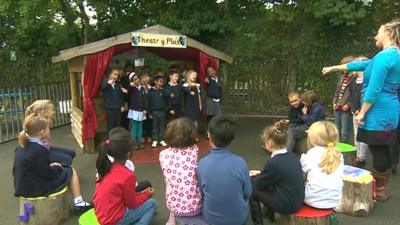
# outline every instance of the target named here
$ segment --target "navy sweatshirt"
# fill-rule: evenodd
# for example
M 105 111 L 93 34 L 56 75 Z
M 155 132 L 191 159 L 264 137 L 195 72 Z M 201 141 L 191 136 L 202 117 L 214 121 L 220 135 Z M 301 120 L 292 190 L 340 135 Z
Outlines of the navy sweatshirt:
M 216 99 L 220 99 L 222 96 L 222 87 L 219 79 L 218 78 L 208 77 L 209 82 L 206 88 L 207 97 Z
M 106 78 L 102 83 L 102 88 L 104 100 L 104 106 L 106 110 L 121 110 L 121 107 L 124 106 L 124 95 L 121 88 L 122 88 L 121 84 L 118 82 L 114 83 L 114 86 L 107 83 L 107 82 Z
M 325 110 L 321 103 L 319 102 L 315 102 L 308 110 L 308 114 L 304 115 L 301 116 L 301 117 L 304 122 L 308 127 L 312 125 L 311 124 L 317 121 L 324 120 L 325 118 Z
M 145 90 L 143 86 L 139 88 L 135 86 L 134 87 L 130 87 L 128 91 L 129 99 L 129 105 L 128 103 L 129 109 L 137 111 L 142 111 L 147 110 L 148 106 L 147 107 L 148 102 L 146 96 Z
M 295 108 L 291 106 L 289 110 L 288 117 L 289 123 L 300 124 L 304 123 L 301 117 L 303 115 L 302 110 L 304 106 L 303 102 L 302 104 L 301 102 L 297 108 Z
M 270 190 L 269 195 L 275 210 L 280 213 L 291 214 L 297 211 L 302 207 L 304 200 L 304 183 L 302 170 L 300 162 L 297 156 L 293 152 L 289 152 L 282 154 L 278 154 L 271 158 L 265 165 L 260 175 L 255 178 L 254 183 L 254 189 L 259 190 Z
M 182 93 L 182 89 L 181 85 L 177 84 L 172 86 L 169 82 L 165 88 L 165 90 L 167 101 L 167 105 L 168 109 L 170 109 L 174 107 L 180 106 L 181 104 Z M 174 95 L 174 97 L 172 99 L 170 96 L 172 92 Z
M 32 197 L 36 197 L 48 195 L 52 190 L 57 182 L 57 178 L 61 175 L 63 169 L 52 167 L 50 167 L 49 152 L 45 147 L 37 143 L 28 142 L 25 148 L 19 147 L 16 148 L 14 157 L 13 174 L 14 180 L 15 196 Z
M 154 87 L 149 90 L 148 95 L 149 103 L 149 107 L 150 113 L 153 111 L 165 111 L 167 108 L 166 102 L 165 97 L 166 99 L 166 94 L 164 90 L 162 89 L 157 89 Z
M 225 148 L 217 148 L 215 149 L 211 149 L 208 155 L 199 161 L 197 171 L 200 188 L 202 195 L 203 203 L 202 214 L 204 218 L 209 224 L 216 225 L 243 225 L 248 217 L 249 211 L 249 205 L 248 201 L 252 192 L 252 188 L 247 165 L 244 159 L 236 155 L 231 153 L 229 149 Z

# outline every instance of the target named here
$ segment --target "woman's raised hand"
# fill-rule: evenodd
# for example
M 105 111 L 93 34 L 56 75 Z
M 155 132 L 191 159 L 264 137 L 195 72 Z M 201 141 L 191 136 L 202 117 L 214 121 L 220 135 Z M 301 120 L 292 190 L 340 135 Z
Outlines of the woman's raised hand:
M 322 69 L 322 73 L 323 75 L 327 75 L 329 73 L 334 72 L 334 66 L 330 66 L 332 67 L 323 67 Z

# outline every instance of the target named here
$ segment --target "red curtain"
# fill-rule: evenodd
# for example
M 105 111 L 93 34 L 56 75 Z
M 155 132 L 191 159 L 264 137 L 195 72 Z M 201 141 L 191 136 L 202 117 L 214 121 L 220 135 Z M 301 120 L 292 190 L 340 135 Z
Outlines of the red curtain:
M 204 81 L 206 77 L 206 71 L 208 66 L 212 66 L 213 67 L 218 71 L 219 65 L 219 60 L 201 51 L 199 51 L 199 64 L 198 79 L 202 85 L 203 86 L 205 85 Z
M 114 55 L 132 48 L 131 44 L 123 44 L 121 45 L 113 46 L 102 51 L 97 53 L 86 56 L 86 62 L 84 74 L 83 85 L 84 92 L 83 101 L 83 107 L 82 130 L 82 140 L 85 141 L 94 138 L 98 127 L 97 119 L 94 102 L 93 98 L 99 94 L 101 83 L 104 78 L 105 73 L 111 60 Z

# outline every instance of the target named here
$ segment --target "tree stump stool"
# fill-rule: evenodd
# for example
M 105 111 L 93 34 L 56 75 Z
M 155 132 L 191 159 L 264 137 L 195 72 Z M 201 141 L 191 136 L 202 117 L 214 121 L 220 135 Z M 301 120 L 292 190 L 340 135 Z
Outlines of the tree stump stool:
M 94 209 L 93 207 L 92 209 L 91 209 L 87 211 L 83 214 L 80 216 L 79 221 L 79 225 L 100 225 L 95 214 Z
M 19 217 L 21 225 L 58 225 L 70 217 L 73 209 L 73 204 L 72 193 L 68 191 L 67 186 L 64 189 L 47 197 L 26 198 L 22 197 L 19 198 L 20 206 L 20 210 Z
M 356 155 L 356 151 L 357 151 L 355 146 L 346 143 L 342 143 L 338 142 L 336 146 L 339 151 L 343 154 L 344 162 L 345 165 L 353 165 Z
M 331 209 L 318 209 L 311 207 L 307 205 L 304 205 L 299 211 L 294 214 L 287 215 L 281 214 L 280 224 L 285 225 L 335 225 L 336 223 L 336 215 L 335 215 L 333 210 Z
M 369 173 L 365 173 L 358 176 L 346 175 L 346 170 L 343 178 L 344 184 L 342 194 L 342 198 L 341 202 L 337 208 L 336 207 L 336 212 L 341 213 L 357 216 L 364 216 L 368 215 L 371 210 L 373 206 L 373 176 Z M 353 171 L 357 172 L 357 171 L 361 172 L 366 171 L 355 167 L 347 166 L 344 168 L 351 168 L 350 169 L 354 168 Z

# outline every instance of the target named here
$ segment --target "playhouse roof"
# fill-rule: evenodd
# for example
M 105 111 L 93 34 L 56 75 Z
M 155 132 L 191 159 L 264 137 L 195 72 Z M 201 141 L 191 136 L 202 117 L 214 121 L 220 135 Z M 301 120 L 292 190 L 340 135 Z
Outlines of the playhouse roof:
M 59 55 L 52 57 L 52 62 L 56 63 L 62 61 L 67 61 L 75 57 L 90 54 L 95 53 L 116 45 L 123 44 L 131 43 L 131 33 L 136 32 L 158 34 L 165 34 L 180 35 L 178 32 L 162 25 L 154 25 L 154 26 L 143 28 L 138 30 L 123 34 L 101 40 L 93 42 L 72 48 L 60 51 Z M 233 63 L 233 58 L 226 54 L 197 41 L 187 37 L 187 47 L 195 48 L 202 51 L 211 56 L 219 59 L 229 63 Z

